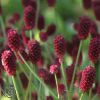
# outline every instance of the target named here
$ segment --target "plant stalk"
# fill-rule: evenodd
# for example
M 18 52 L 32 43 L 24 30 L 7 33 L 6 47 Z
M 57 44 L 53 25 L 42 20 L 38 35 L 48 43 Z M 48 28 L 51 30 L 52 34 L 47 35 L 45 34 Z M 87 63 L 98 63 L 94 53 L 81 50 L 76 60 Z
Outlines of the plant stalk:
M 59 93 L 58 82 L 56 74 L 54 75 L 55 77 L 56 87 L 57 91 L 58 99 L 59 100 L 60 96 Z
M 82 100 L 82 98 L 84 94 L 82 93 L 79 100 Z
M 73 75 L 70 87 L 70 92 L 72 89 L 75 77 L 75 75 L 77 68 L 79 58 L 81 50 L 82 45 L 82 41 L 81 39 L 79 46 L 78 53 L 77 54 L 76 61 L 74 69 Z
M 16 77 L 12 76 L 12 79 L 14 86 L 16 92 L 17 98 L 19 100 L 21 100 L 18 90 L 15 78 Z

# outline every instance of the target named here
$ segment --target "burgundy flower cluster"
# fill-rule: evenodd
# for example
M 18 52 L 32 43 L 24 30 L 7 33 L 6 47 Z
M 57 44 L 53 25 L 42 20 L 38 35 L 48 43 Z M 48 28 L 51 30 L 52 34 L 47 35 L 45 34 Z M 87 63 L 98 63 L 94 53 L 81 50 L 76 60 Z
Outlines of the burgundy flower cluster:
M 2 54 L 2 64 L 5 70 L 9 76 L 15 75 L 16 71 L 16 60 L 15 56 L 12 51 L 8 50 L 5 50 Z
M 56 55 L 59 59 L 62 59 L 66 51 L 66 43 L 63 36 L 59 35 L 57 36 L 56 36 L 53 43 L 54 43 L 54 48 Z
M 89 8 L 93 9 L 94 14 L 97 20 L 100 21 L 100 11 L 99 13 L 100 7 L 100 0 L 83 0 L 83 5 L 85 9 L 91 9 Z
M 39 42 L 35 40 L 30 40 L 28 43 L 29 56 L 31 61 L 33 62 L 31 63 L 36 63 L 41 57 L 41 48 Z
M 92 89 L 93 84 L 95 80 L 96 75 L 96 71 L 95 68 L 91 67 L 92 66 L 87 66 L 82 72 L 82 77 L 80 83 L 80 88 L 83 92 L 87 92 L 91 87 Z
M 89 59 L 94 63 L 96 63 L 99 59 L 100 61 L 100 37 L 96 37 L 92 39 L 91 39 L 88 52 Z

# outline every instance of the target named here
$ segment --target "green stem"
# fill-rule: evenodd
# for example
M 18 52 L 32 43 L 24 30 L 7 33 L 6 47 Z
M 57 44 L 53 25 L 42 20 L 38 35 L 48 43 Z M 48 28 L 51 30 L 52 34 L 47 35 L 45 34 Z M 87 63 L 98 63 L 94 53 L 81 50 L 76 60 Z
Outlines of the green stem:
M 90 89 L 89 94 L 89 100 L 91 100 L 92 90 L 93 89 Z
M 15 83 L 20 85 L 19 86 L 20 90 L 19 93 L 21 97 L 19 98 L 23 97 L 24 92 L 23 89 L 22 83 L 20 77 L 19 78 L 19 74 L 20 73 L 16 72 L 17 76 L 16 74 L 17 78 L 16 76 L 17 82 Z
M 32 40 L 32 30 L 29 31 L 30 35 L 30 40 Z
M 82 100 L 82 98 L 84 94 L 82 93 L 79 100 Z
M 30 92 L 29 91 L 31 86 L 32 74 L 30 72 L 30 76 L 28 86 L 25 97 L 25 100 L 27 100 L 28 95 Z
M 74 69 L 73 75 L 70 87 L 70 91 L 72 91 L 73 83 L 74 83 L 75 75 L 77 68 L 79 58 L 81 50 L 82 45 L 82 41 L 81 39 L 79 46 L 78 53 L 77 54 L 76 61 Z
M 66 76 L 64 68 L 62 61 L 61 63 L 61 70 L 64 83 L 66 87 L 66 90 L 68 90 L 67 84 L 66 82 L 66 78 L 65 74 Z
M 5 27 L 2 16 L 0 16 L 1 29 L 2 29 L 3 35 L 5 41 L 6 43 L 6 34 Z
M 38 96 L 38 100 L 41 100 L 41 83 L 39 83 L 39 87 Z
M 34 76 L 42 85 L 48 89 L 52 96 L 54 96 L 54 98 L 58 98 L 57 97 L 49 87 L 43 82 L 33 70 L 29 65 L 24 59 L 20 53 L 21 52 L 18 52 L 21 58 L 27 67 Z
M 1 97 L 1 91 L 2 93 L 1 84 L 0 86 L 0 99 Z
M 53 76 L 55 76 L 56 88 L 57 88 L 58 100 L 59 100 L 60 97 L 59 92 L 58 86 L 58 82 L 56 74 Z
M 67 94 L 68 100 L 70 100 L 69 97 L 69 93 L 67 84 L 66 80 L 67 82 L 67 79 L 64 68 L 62 61 L 61 63 L 61 71 L 64 83 L 65 87 L 66 87 L 66 91 L 68 91 Z
M 14 86 L 16 92 L 17 98 L 19 100 L 21 100 L 18 90 L 15 78 L 16 77 L 12 76 L 12 79 Z

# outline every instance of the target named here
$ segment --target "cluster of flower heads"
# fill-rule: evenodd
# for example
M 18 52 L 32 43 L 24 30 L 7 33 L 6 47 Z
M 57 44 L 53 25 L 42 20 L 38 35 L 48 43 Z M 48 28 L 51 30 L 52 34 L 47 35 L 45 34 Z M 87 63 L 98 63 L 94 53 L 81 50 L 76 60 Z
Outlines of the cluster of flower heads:
M 60 81 L 62 77 L 61 70 L 61 63 L 62 61 L 63 63 L 65 54 L 69 54 L 67 55 L 72 57 L 72 64 L 66 67 L 64 66 L 65 73 L 67 85 L 70 86 L 72 79 L 75 65 L 78 51 L 80 42 L 86 39 L 91 35 L 91 39 L 89 45 L 88 52 L 88 56 L 89 60 L 93 63 L 95 63 L 100 60 L 100 35 L 99 35 L 97 27 L 94 21 L 92 21 L 89 17 L 85 16 L 80 17 L 80 18 L 79 22 L 74 24 L 74 29 L 76 30 L 77 34 L 73 36 L 72 41 L 68 41 L 64 39 L 64 36 L 60 35 L 55 36 L 52 45 L 54 49 L 54 50 L 53 54 L 50 54 L 53 61 L 50 61 L 46 67 L 48 68 L 43 68 L 45 61 L 45 60 L 49 60 L 51 59 L 45 59 L 44 55 L 42 55 L 43 50 L 44 50 L 39 42 L 34 38 L 30 40 L 26 35 L 26 31 L 33 30 L 36 26 L 36 18 L 37 4 L 36 0 L 22 0 L 23 9 L 24 15 L 23 13 L 24 19 L 24 26 L 22 27 L 21 34 L 19 34 L 19 32 L 13 28 L 8 28 L 6 32 L 7 32 L 7 47 L 3 50 L 2 54 L 0 51 L 0 67 L 2 67 L 7 73 L 10 76 L 16 75 L 17 66 L 16 63 L 18 59 L 23 65 L 24 62 L 22 58 L 20 57 L 19 52 L 27 62 L 30 61 L 37 66 L 38 66 L 38 76 L 43 80 L 45 84 L 49 85 L 52 88 L 56 88 L 56 84 L 54 75 L 57 75 L 57 79 L 59 80 L 58 85 L 58 91 L 61 96 L 65 94 L 66 90 L 65 85 Z M 92 66 L 85 66 L 87 67 L 80 72 L 76 73 L 75 72 L 74 86 L 78 87 L 79 88 L 84 92 L 88 92 L 90 88 L 93 88 L 93 84 L 95 83 L 96 79 L 96 69 Z M 48 25 L 46 29 L 45 28 L 45 20 L 44 16 L 39 13 L 39 16 L 37 22 L 37 27 L 40 32 L 39 35 L 41 41 L 45 42 L 47 41 L 49 36 L 53 35 L 56 31 L 56 25 L 52 23 L 53 24 Z M 87 9 L 91 7 L 92 4 L 97 19 L 100 20 L 99 18 L 99 14 L 98 10 L 100 9 L 99 2 L 100 4 L 99 0 L 94 0 L 93 2 L 90 0 L 83 0 L 84 6 Z M 20 78 L 24 89 L 26 89 L 28 86 L 29 81 L 25 73 L 20 73 Z M 15 13 L 9 21 L 9 23 L 13 24 L 17 22 L 20 18 L 19 14 Z M 47 0 L 49 7 L 53 7 L 55 5 L 56 1 L 57 0 Z M 83 61 L 82 51 L 81 51 L 79 56 L 78 65 L 79 66 L 81 66 Z M 35 100 L 39 99 L 38 98 L 37 92 L 32 92 L 32 96 Z M 96 88 L 96 94 L 97 92 L 100 96 L 100 87 L 99 84 Z M 53 100 L 53 96 L 48 96 L 47 95 L 46 100 Z M 0 15 L 2 11 L 0 5 Z M 74 94 L 73 96 L 73 100 L 75 98 Z M 41 68 L 39 67 L 42 66 Z
M 83 5 L 85 9 L 92 9 L 96 18 L 96 19 L 100 21 L 100 11 L 99 13 L 100 7 L 100 0 L 83 0 Z

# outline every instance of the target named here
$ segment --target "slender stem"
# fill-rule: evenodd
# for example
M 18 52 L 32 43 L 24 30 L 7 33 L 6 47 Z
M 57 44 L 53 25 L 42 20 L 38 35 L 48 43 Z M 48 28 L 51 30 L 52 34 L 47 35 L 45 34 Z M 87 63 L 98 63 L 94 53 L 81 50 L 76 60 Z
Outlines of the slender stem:
M 73 84 L 75 78 L 75 74 L 77 69 L 78 62 L 81 50 L 82 45 L 82 41 L 81 39 L 79 46 L 78 53 L 77 54 L 76 61 L 74 69 L 73 75 L 70 87 L 70 92 L 72 90 Z
M 82 100 L 82 98 L 84 94 L 82 93 L 79 100 Z
M 93 89 L 90 89 L 89 94 L 89 100 L 91 100 L 92 90 Z
M 30 35 L 30 40 L 32 40 L 32 30 L 29 31 Z
M 39 87 L 38 96 L 38 100 L 41 100 L 41 83 L 39 83 Z
M 27 98 L 30 88 L 32 78 L 32 74 L 30 72 L 30 76 L 28 86 L 25 97 L 25 100 L 27 100 Z
M 66 80 L 67 82 L 67 79 L 64 68 L 62 61 L 61 63 L 61 71 L 64 83 L 65 87 L 66 87 L 66 91 L 68 91 L 67 94 L 68 100 L 70 100 L 69 95 L 69 93 L 67 84 Z
M 58 82 L 56 74 L 53 76 L 55 76 L 56 86 L 57 89 L 58 99 L 59 100 L 60 97 L 59 92 L 58 86 Z
M 17 77 L 16 77 L 18 81 L 17 83 L 19 83 L 19 86 L 21 91 L 18 93 L 21 93 L 23 97 L 23 93 L 24 93 L 22 84 L 21 80 L 19 76 L 19 73 L 17 71 L 16 74 Z
M 64 67 L 62 61 L 61 64 L 61 70 L 64 83 L 66 87 L 66 90 L 68 90 L 67 83 L 66 84 L 66 79 Z
M 35 26 L 36 30 L 37 28 L 37 27 L 39 15 L 40 3 L 40 2 L 41 1 L 37 0 L 37 9 L 36 13 Z
M 54 98 L 58 98 L 57 97 L 49 87 L 43 82 L 33 70 L 24 59 L 20 53 L 21 52 L 18 52 L 21 58 L 27 67 L 34 76 L 42 85 L 48 89 L 52 96 L 54 96 Z
M 1 29 L 2 29 L 3 35 L 5 41 L 6 43 L 6 34 L 5 27 L 2 16 L 0 16 Z
M 12 76 L 12 79 L 14 86 L 16 92 L 17 98 L 19 100 L 21 100 L 18 90 L 15 78 L 16 77 Z

